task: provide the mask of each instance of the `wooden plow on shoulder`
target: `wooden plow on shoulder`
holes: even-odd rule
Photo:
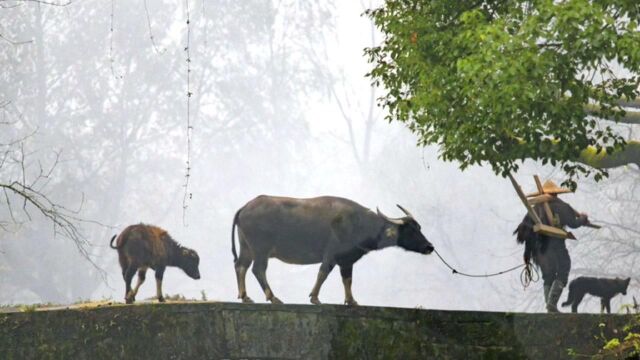
[[[545,192],[538,176],[534,174],[534,179],[538,192],[526,195],[525,195],[522,189],[511,174],[509,172],[508,176],[518,195],[534,223],[533,232],[552,237],[576,240],[575,236],[570,232],[568,232],[561,228],[549,225],[543,224],[540,218],[533,208],[537,204],[543,203],[544,211],[549,224],[554,224],[554,216],[548,202],[553,199],[553,196]]]

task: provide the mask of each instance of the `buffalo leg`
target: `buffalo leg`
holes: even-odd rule
[[[266,271],[268,263],[268,258],[255,258],[252,268],[252,271],[257,279],[265,294],[267,300],[274,304],[283,304],[273,293],[267,281],[266,275]]]
[[[310,302],[317,305],[321,303],[318,298],[321,286],[324,282],[330,273],[333,269],[335,265],[331,263],[327,262],[323,262],[321,265],[318,273],[316,282],[310,294]]]
[[[246,273],[253,260],[250,255],[248,249],[246,249],[241,239],[240,248],[240,253],[238,258],[234,265],[237,280],[238,290],[238,298],[242,300],[243,303],[253,303],[253,301],[247,296],[245,278],[246,280]]]
[[[137,283],[135,287],[132,291],[133,297],[135,298],[141,285],[145,282],[147,268],[140,268],[138,271],[138,278]]]
[[[135,300],[135,296],[132,292],[131,286],[131,282],[137,270],[137,267],[131,264],[129,264],[129,265],[125,271],[123,271],[123,276],[125,283],[125,300],[127,304],[132,304]]]
[[[345,295],[345,304],[351,306],[357,306],[358,304],[354,298],[351,290],[352,280],[352,264],[350,265],[340,266],[340,270],[344,287]]]
[[[163,296],[162,288],[162,284],[163,276],[165,269],[165,267],[160,267],[156,269],[155,270],[156,287],[157,293],[157,298],[159,302],[165,302],[165,300]]]

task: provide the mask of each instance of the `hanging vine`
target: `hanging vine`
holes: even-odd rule
[[[109,56],[109,60],[110,68],[112,75],[115,79],[120,79],[124,76],[120,75],[116,75],[116,73],[114,69],[114,63],[115,61],[113,55],[113,47],[114,25],[114,18],[115,0],[111,0],[110,24],[110,35]]]
[[[192,93],[191,88],[191,83],[190,79],[191,69],[190,42],[191,32],[190,19],[189,0],[185,0],[186,18],[186,45],[184,49],[186,56],[186,63],[187,71],[186,75],[187,85],[187,102],[186,106],[187,110],[187,127],[186,131],[187,139],[187,154],[185,176],[183,202],[182,204],[183,208],[183,223],[186,227],[186,213],[188,206],[188,201],[192,198],[192,194],[189,189],[189,185],[191,166],[191,136],[193,128],[191,123],[190,112],[191,108],[190,106]]]
[[[154,35],[153,34],[152,30],[151,21],[148,8],[147,0],[143,0],[146,17],[149,33],[149,37],[153,47],[154,51],[158,54],[163,54],[166,50],[166,48],[161,48],[156,44]]]

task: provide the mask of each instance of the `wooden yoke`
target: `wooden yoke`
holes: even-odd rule
[[[548,203],[548,201],[542,201],[543,206],[548,220],[549,224],[553,226],[554,222],[554,217],[550,207]],[[539,175],[534,175],[534,180],[536,184],[537,190],[538,188],[538,195],[535,196],[537,196],[546,195],[550,197],[552,196],[545,194],[542,184],[538,176]]]
[[[521,188],[511,174],[509,172],[508,176],[513,186],[531,218],[534,222],[533,230],[538,233],[552,237],[566,239],[575,239],[575,236],[570,232],[565,231],[564,229],[544,224],[542,222],[538,215],[534,210],[532,206],[543,202],[546,215],[549,220],[550,224],[553,224],[553,214],[548,203],[554,197],[544,192],[538,176],[534,176],[538,190],[538,193],[532,194],[531,199],[527,199]]]
[[[509,172],[508,176],[513,185],[516,192],[521,200],[525,206],[529,215],[533,220],[535,224],[540,224],[541,222],[540,218],[538,216],[533,209],[529,204],[524,193],[519,185],[510,173]]]

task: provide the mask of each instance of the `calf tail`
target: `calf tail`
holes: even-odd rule
[[[119,247],[116,245],[115,247],[113,244],[114,240],[116,239],[117,235],[113,235],[113,237],[111,239],[109,244],[112,249],[116,249],[116,251]]]
[[[234,259],[234,263],[236,262],[238,258],[235,245],[235,230],[238,220],[239,215],[241,211],[244,208],[241,208],[235,213],[232,225],[231,242],[232,248],[232,252]]]

